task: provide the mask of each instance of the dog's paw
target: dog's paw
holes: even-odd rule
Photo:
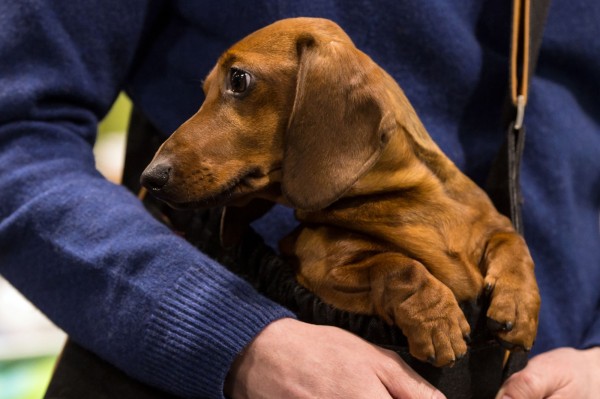
[[[492,278],[486,277],[485,293],[490,296],[490,304],[487,314],[487,327],[495,335],[502,346],[511,351],[530,351],[533,345],[537,331],[540,302],[540,297],[536,286],[527,286],[522,282],[500,278]]]
[[[462,311],[452,295],[442,295],[438,293],[438,297],[433,300],[434,305],[419,310],[413,315],[411,324],[406,322],[402,329],[408,340],[410,354],[419,360],[428,362],[438,367],[451,366],[466,355],[470,332],[470,327]]]

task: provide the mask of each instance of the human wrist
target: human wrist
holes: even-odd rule
[[[288,336],[289,330],[297,327],[298,323],[303,324],[303,323],[293,318],[285,317],[273,321],[257,334],[241,352],[237,356],[233,362],[225,380],[224,387],[224,392],[227,397],[232,397],[235,388],[236,393],[244,392],[244,389],[240,389],[240,383],[243,387],[245,375],[244,374],[248,369],[246,364],[251,362],[250,358],[260,352],[266,350],[272,351],[275,343]]]
[[[221,273],[213,273],[209,284],[199,268],[222,267],[217,265],[211,266],[206,259],[207,264],[198,264],[181,274],[174,284],[159,297],[146,326],[146,333],[144,340],[143,374],[140,379],[151,382],[156,386],[168,392],[185,397],[221,397],[223,393],[222,385],[233,360],[241,350],[267,325],[273,320],[292,315],[290,311],[259,295],[253,288],[238,277],[225,271]],[[165,369],[164,364],[170,364],[173,366]]]

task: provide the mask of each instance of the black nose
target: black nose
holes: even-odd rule
[[[160,191],[167,183],[169,179],[171,170],[171,166],[167,164],[160,164],[148,167],[141,175],[140,182],[143,186],[152,191]]]

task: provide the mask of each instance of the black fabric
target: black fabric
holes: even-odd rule
[[[530,23],[529,66],[529,76],[533,77],[537,63],[545,26],[548,14],[550,8],[551,0],[531,0]]]
[[[174,397],[166,393],[147,386],[129,377],[113,366],[107,363],[95,355],[69,340],[64,348],[49,386],[44,397],[46,399],[114,399],[118,398],[129,399],[169,399]]]
[[[126,145],[126,150],[122,184],[133,192],[137,194],[141,188],[140,179],[140,175],[152,159],[154,155],[164,140],[164,138],[140,110],[134,107],[131,112]]]

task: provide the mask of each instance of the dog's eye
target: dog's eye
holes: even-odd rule
[[[232,92],[237,93],[241,93],[245,92],[250,84],[251,80],[251,75],[245,71],[236,68],[232,68],[230,72],[229,79],[229,88]]]

